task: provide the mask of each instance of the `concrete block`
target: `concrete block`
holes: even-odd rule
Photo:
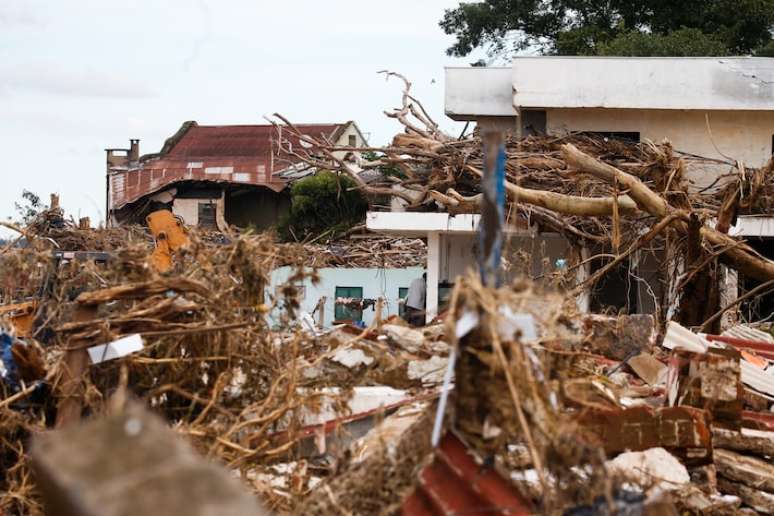
[[[62,516],[137,516],[157,515],[178,516],[228,516],[265,514],[254,497],[224,470],[200,457],[159,418],[136,404],[130,404],[122,414],[94,420],[37,436],[33,439],[31,454],[34,468],[47,513]]]

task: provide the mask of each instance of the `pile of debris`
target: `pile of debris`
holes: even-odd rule
[[[719,331],[720,291],[721,266],[735,271],[743,277],[764,283],[774,280],[774,261],[762,256],[744,241],[728,235],[740,215],[770,214],[774,205],[774,159],[759,169],[746,167],[742,164],[679,154],[667,143],[635,143],[580,134],[559,136],[505,137],[505,157],[506,223],[519,228],[532,227],[562,234],[576,251],[568,269],[575,270],[587,262],[581,258],[585,249],[599,256],[604,266],[592,276],[567,287],[575,295],[587,290],[618,265],[647,252],[659,262],[660,281],[669,286],[658,303],[662,325],[675,312],[680,323]],[[303,140],[314,153],[295,148],[295,157],[317,167],[324,158],[328,169],[337,170],[356,180],[362,168],[392,167],[402,173],[386,175],[381,182],[358,183],[360,190],[376,199],[389,194],[406,211],[443,211],[451,213],[479,213],[482,198],[481,179],[484,172],[483,137],[478,133],[458,139],[443,133],[411,93],[406,79],[401,107],[387,113],[404,127],[387,148],[374,149],[382,158],[358,166],[336,157],[336,147],[300,133],[288,120],[277,114],[285,131]],[[688,169],[708,165],[728,168],[714,184],[699,189],[688,179]]]
[[[513,225],[521,218],[563,234],[572,242],[608,251],[609,262],[579,284],[559,292],[525,279],[501,288],[486,287],[474,275],[457,279],[444,318],[420,329],[378,314],[369,328],[342,324],[326,331],[299,317],[299,282],[317,279],[317,266],[406,267],[424,264],[425,248],[421,240],[349,238],[346,243],[277,245],[269,234],[188,235],[182,247],[137,228],[95,230],[66,220],[56,204],[20,231],[24,238],[0,251],[0,513],[39,514],[63,489],[72,498],[93,503],[94,473],[87,466],[58,469],[47,453],[28,454],[29,445],[67,457],[55,435],[79,437],[98,431],[98,424],[77,432],[80,419],[102,420],[139,446],[153,442],[144,432],[166,427],[193,446],[201,455],[218,462],[253,491],[270,512],[303,514],[448,513],[656,514],[774,512],[774,413],[774,337],[742,326],[720,335],[716,278],[720,263],[765,283],[774,280],[774,264],[726,233],[738,214],[771,211],[771,164],[759,170],[739,168],[715,193],[691,191],[684,174],[685,161],[666,144],[628,144],[579,136],[508,139],[506,167]],[[402,199],[404,210],[478,211],[483,160],[479,136],[455,140],[443,134],[407,90],[401,108],[392,113],[406,128],[370,167],[397,167],[405,177],[359,185],[368,193]],[[641,314],[612,316],[579,313],[576,296],[633,253],[656,242],[666,253],[664,268],[680,275],[667,303],[673,320]],[[299,156],[314,165],[360,177],[332,146],[297,134],[325,156]],[[105,457],[113,441],[100,433],[94,451],[88,445],[71,451],[86,465],[91,451]],[[271,271],[287,264],[295,269],[281,289],[268,288]],[[111,508],[119,504],[129,481],[112,483]],[[134,398],[162,418],[162,425],[126,399]],[[280,324],[268,324],[268,314],[282,305]],[[169,443],[175,455],[193,464],[186,451]],[[164,250],[164,270],[157,267],[158,249]]]
[[[0,310],[0,508],[6,514],[38,514],[42,511],[27,452],[30,439],[47,429],[66,427],[89,415],[98,416],[127,396],[141,399],[202,453],[219,460],[262,495],[266,507],[280,512],[291,510],[319,477],[336,468],[324,462],[308,468],[296,458],[324,456],[326,441],[350,423],[374,416],[426,397],[437,380],[437,361],[449,348],[441,342],[426,342],[421,331],[406,349],[378,335],[404,335],[412,331],[403,321],[379,321],[386,334],[346,326],[327,332],[306,329],[295,323],[299,304],[294,284],[316,274],[306,260],[315,251],[276,244],[270,235],[244,235],[218,241],[189,232],[190,245],[174,255],[172,269],[160,274],[154,267],[152,238],[141,228],[94,230],[64,220],[57,207],[40,214],[36,223],[22,230],[26,240],[0,253],[0,284],[5,305]],[[382,267],[392,257],[378,258],[380,248],[419,250],[420,241],[380,239],[376,248],[367,248],[373,256],[351,256],[346,260],[376,260]],[[289,264],[296,271],[280,291],[268,288],[271,270]],[[282,479],[301,476],[303,481],[290,490],[275,488],[275,463],[286,464]],[[281,304],[284,320],[279,329],[271,329],[266,315]],[[354,240],[349,252],[361,255],[366,243]]]
[[[348,464],[307,498],[303,512],[367,514],[402,510],[407,514],[510,510],[514,513],[615,514],[733,514],[756,511],[774,513],[771,459],[774,455],[774,414],[769,410],[774,400],[774,339],[767,335],[768,342],[733,337],[696,334],[672,322],[664,338],[659,338],[652,317],[640,315],[614,317],[578,314],[570,300],[523,282],[493,291],[471,278],[458,282],[444,334],[457,355],[453,384],[443,384],[440,390],[451,390],[451,406],[435,442],[432,433],[439,412],[436,404],[416,411],[403,410],[389,417],[356,447]],[[472,473],[466,473],[465,457],[472,458]]]
[[[459,512],[507,506],[518,512],[601,513],[609,507],[679,508],[696,512],[732,512],[748,506],[763,512],[774,510],[769,461],[774,451],[774,418],[769,411],[774,394],[774,338],[748,329],[733,329],[729,335],[699,335],[672,323],[662,338],[652,316],[638,315],[614,317],[579,314],[574,298],[524,281],[499,289],[485,288],[473,277],[458,280],[445,321],[414,329],[398,318],[377,319],[368,329],[343,324],[328,331],[294,324],[295,280],[316,274],[304,265],[304,257],[264,235],[247,235],[216,243],[190,234],[191,244],[177,256],[170,272],[154,271],[147,237],[128,238],[119,250],[97,254],[101,237],[112,238],[112,232],[70,228],[87,247],[61,253],[54,238],[31,230],[25,246],[6,249],[0,256],[4,297],[36,302],[31,328],[14,334],[14,312],[5,312],[0,383],[1,508],[8,514],[34,514],[42,511],[39,485],[31,472],[27,444],[46,429],[71,426],[84,416],[112,413],[128,396],[140,399],[201,453],[227,466],[273,512],[366,514],[451,505]],[[273,298],[267,286],[269,272],[280,264],[295,264],[296,276]],[[285,323],[272,330],[264,318],[278,302],[287,307]]]
[[[327,244],[284,244],[296,248],[310,258],[304,262],[307,266],[316,268],[329,267],[364,268],[389,268],[424,267],[426,263],[426,244],[420,239],[353,235]]]

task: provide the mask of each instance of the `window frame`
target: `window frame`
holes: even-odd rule
[[[201,201],[197,203],[197,226],[202,228],[213,229],[217,229],[217,206],[215,202],[209,201]],[[203,224],[202,209],[204,207],[208,208],[212,210],[211,218],[211,223]]]
[[[363,309],[354,309],[335,303],[336,300],[342,297],[347,297],[357,299],[363,299],[363,287],[351,286],[336,286],[334,291],[335,295],[334,304],[334,320],[339,321],[347,321],[358,322],[363,320]],[[359,295],[355,295],[350,291],[359,292]]]

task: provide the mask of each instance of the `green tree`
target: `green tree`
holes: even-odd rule
[[[599,45],[598,53],[601,55],[614,56],[720,56],[728,54],[728,49],[723,41],[716,36],[702,33],[699,29],[680,29],[664,35],[658,34],[648,34],[637,31],[631,31],[620,34],[610,41]]]
[[[291,188],[291,207],[288,215],[281,220],[278,226],[278,233],[282,239],[290,241],[296,239],[300,240],[329,231],[333,235],[348,229],[352,226],[363,221],[368,205],[362,194],[353,188],[357,185],[349,177],[328,171],[322,171],[298,181]]]
[[[456,8],[446,10],[440,24],[445,33],[456,36],[456,42],[447,51],[448,55],[465,56],[477,48],[484,48],[492,55],[501,55],[531,48],[546,54],[569,55],[640,55],[649,50],[651,55],[702,55],[749,54],[770,44],[774,27],[774,0],[488,0],[480,2],[463,2]]]

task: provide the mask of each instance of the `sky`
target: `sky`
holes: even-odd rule
[[[16,218],[14,204],[26,188],[47,200],[49,193],[58,193],[68,215],[91,218],[93,226],[104,219],[105,187],[105,147],[126,148],[130,138],[140,138],[140,153],[157,152],[186,119],[212,125],[265,123],[265,117],[277,112],[298,123],[356,121],[373,146],[385,144],[401,128],[382,111],[399,105],[401,84],[376,73],[383,68],[402,73],[412,81],[414,93],[445,130],[459,132],[460,126],[443,115],[444,66],[465,66],[481,57],[449,58],[444,51],[454,41],[437,26],[445,9],[457,6],[457,0],[283,0],[0,0],[0,154],[1,158],[0,219]]]

